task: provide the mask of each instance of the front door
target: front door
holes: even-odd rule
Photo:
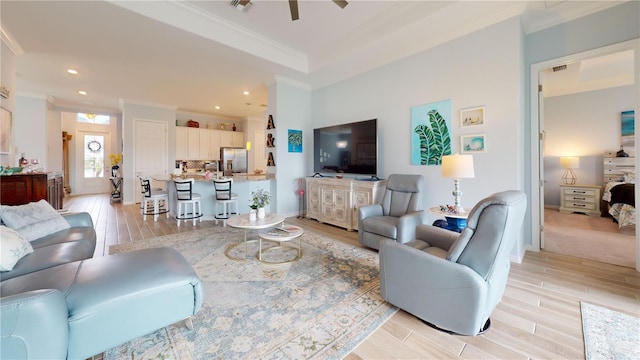
[[[111,175],[111,167],[108,157],[111,152],[110,147],[111,141],[110,132],[86,131],[79,130],[77,133],[76,150],[76,169],[80,170],[76,172],[76,194],[91,194],[108,193],[110,189],[109,179]]]

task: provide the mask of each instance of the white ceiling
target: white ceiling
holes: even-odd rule
[[[624,1],[374,1],[352,0],[343,10],[330,0],[299,0],[300,21],[291,22],[287,1],[254,0],[247,12],[239,12],[224,1],[21,1],[1,0],[0,13],[3,40],[16,52],[16,91],[23,95],[46,96],[56,107],[101,112],[118,112],[119,101],[127,101],[175,107],[179,110],[244,118],[262,118],[266,109],[267,85],[277,78],[311,89],[322,87],[421,51],[514,16],[521,15],[526,32],[532,32],[616,5]],[[68,68],[78,69],[79,75],[66,74]],[[85,96],[76,93],[81,89],[89,93]]]

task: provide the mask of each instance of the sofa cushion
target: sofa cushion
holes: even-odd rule
[[[25,256],[15,265],[11,271],[4,272],[0,272],[0,279],[2,281],[26,274],[56,266],[70,262],[87,259],[92,257],[96,246],[96,234],[94,229],[89,227],[81,227],[63,230],[32,242],[31,243],[34,249],[33,253]]]
[[[44,200],[23,205],[14,206],[2,205],[0,208],[0,215],[4,223],[8,226],[16,230],[29,241],[31,241],[58,231],[70,228],[69,224],[49,203]]]
[[[0,226],[0,271],[7,271],[12,270],[17,262],[25,256],[33,252],[33,248],[29,242],[15,230],[4,226]]]

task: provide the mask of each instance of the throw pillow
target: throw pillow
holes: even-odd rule
[[[25,238],[30,241],[40,238],[58,231],[70,228],[69,224],[45,199],[40,201],[31,203],[24,205],[12,206],[2,205],[0,208],[0,217],[7,226],[16,230]]]
[[[21,258],[33,252],[33,249],[30,243],[15,230],[4,226],[0,226],[0,271],[10,271]]]

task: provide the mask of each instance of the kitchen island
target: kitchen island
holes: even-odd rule
[[[266,212],[271,212],[271,208],[275,209],[276,193],[276,186],[275,179],[269,175],[255,176],[240,175],[242,176],[224,177],[221,179],[233,178],[232,188],[232,192],[238,195],[238,210],[240,214],[247,214],[250,209],[249,205],[250,201],[251,193],[261,189],[268,191],[271,196],[271,203],[265,207]],[[179,179],[181,180],[191,178],[195,179],[193,192],[201,194],[201,206],[203,214],[202,220],[215,220],[215,211],[216,207],[215,190],[212,177],[208,180],[203,176],[199,174],[188,174],[184,176],[172,176],[168,179],[153,179],[166,182],[166,188],[169,194],[170,210],[171,215],[175,218],[176,208],[176,189],[174,183],[174,179]]]

